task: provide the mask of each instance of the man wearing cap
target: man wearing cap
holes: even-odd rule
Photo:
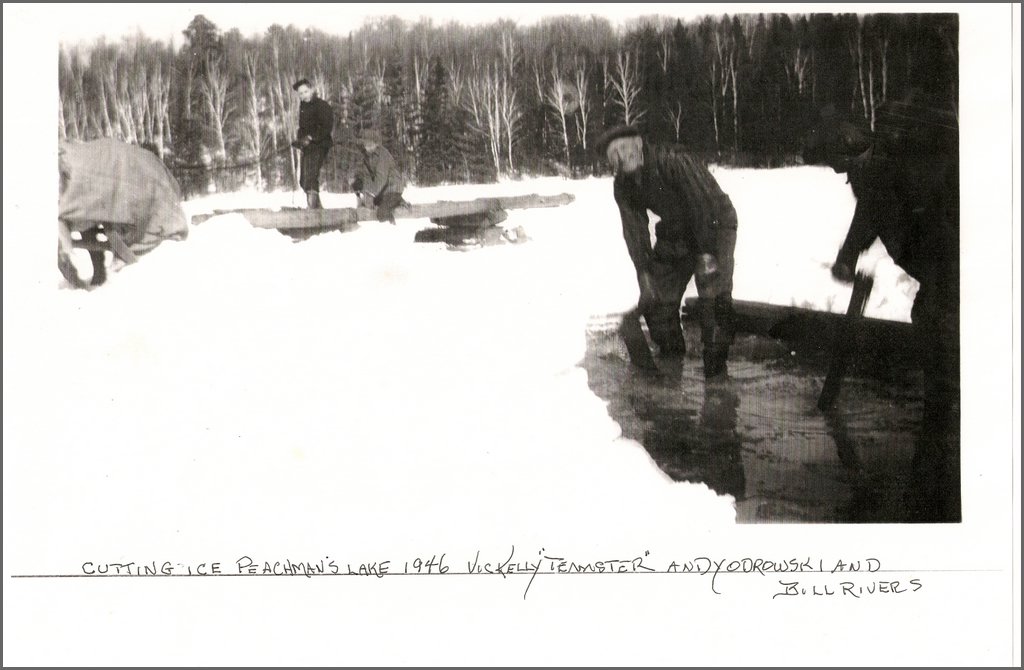
[[[696,277],[705,378],[714,378],[725,374],[728,350],[733,338],[732,280],[737,227],[737,217],[730,199],[722,190],[703,162],[677,145],[659,145],[644,140],[633,126],[619,126],[608,131],[597,141],[597,152],[605,155],[615,173],[614,196],[620,211],[627,250],[636,269],[640,290],[640,308],[652,337],[664,356],[683,356],[686,350],[679,314],[682,297],[691,277]],[[656,241],[652,247],[650,239],[648,209],[660,218],[655,228]]]
[[[309,209],[321,209],[319,195],[319,181],[321,168],[332,145],[333,111],[330,104],[318,97],[308,79],[303,78],[294,83],[293,88],[298,93],[300,100],[298,137],[291,145],[302,151],[300,179],[300,185],[306,194]]]
[[[360,206],[371,206],[377,208],[377,218],[382,221],[387,220],[394,224],[393,212],[395,208],[404,203],[402,196],[404,188],[403,178],[392,155],[382,144],[381,134],[375,130],[368,130],[358,139],[363,151],[363,166],[353,183],[353,189],[358,194]]]

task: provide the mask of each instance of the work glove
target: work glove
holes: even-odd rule
[[[854,273],[852,268],[844,262],[835,262],[831,269],[831,274],[835,280],[845,283],[850,283],[854,281]]]
[[[292,147],[299,150],[303,150],[309,146],[312,142],[312,137],[308,135],[302,137],[297,139],[291,143]]]

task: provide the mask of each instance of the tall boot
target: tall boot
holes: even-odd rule
[[[307,209],[322,209],[322,205],[321,205],[318,191],[311,190],[306,192],[307,196]]]
[[[727,374],[727,361],[729,348],[733,339],[733,314],[731,297],[719,297],[714,299],[706,298],[698,298],[703,347],[704,372],[706,380]]]
[[[92,263],[93,271],[93,275],[90,284],[93,286],[99,286],[105,283],[107,277],[105,263],[105,252],[102,251],[90,250],[89,254]]]
[[[678,308],[674,308],[669,304],[660,304],[647,308],[644,312],[644,317],[652,338],[659,348],[660,353],[664,356],[683,358],[686,353],[686,345],[681,325]]]

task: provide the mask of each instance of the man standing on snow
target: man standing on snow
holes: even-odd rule
[[[702,336],[705,378],[725,375],[728,350],[733,338],[732,280],[737,229],[737,216],[730,199],[722,190],[703,162],[677,145],[660,145],[646,142],[633,126],[619,126],[608,131],[597,141],[597,152],[605,155],[615,173],[614,196],[620,211],[626,245],[636,270],[640,289],[640,307],[653,339],[663,355],[683,356],[686,350],[680,319],[680,303],[691,277],[695,276]],[[648,210],[660,217],[655,229],[656,241],[652,248],[650,240]]]
[[[320,170],[332,145],[333,111],[329,103],[319,98],[308,79],[303,78],[294,83],[293,90],[298,92],[300,99],[298,138],[291,145],[302,151],[300,179],[300,185],[307,194],[308,209],[320,209],[319,188]]]
[[[373,129],[365,132],[359,140],[363,150],[363,166],[353,183],[353,189],[357,194],[360,206],[377,208],[377,218],[382,221],[387,220],[394,224],[393,210],[404,203],[402,196],[404,184],[401,174],[393,157],[383,145],[380,133]]]

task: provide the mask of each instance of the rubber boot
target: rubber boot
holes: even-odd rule
[[[659,305],[645,310],[644,315],[652,339],[658,346],[660,355],[668,357],[684,357],[686,353],[686,345],[677,308],[673,310],[671,306]]]
[[[727,375],[727,362],[729,347],[733,338],[733,327],[732,302],[730,298],[703,299],[698,299],[702,335],[704,370],[705,379],[719,378]]]
[[[93,271],[92,277],[90,283],[91,286],[99,286],[105,283],[107,277],[105,263],[105,252],[100,249],[89,249],[89,254]],[[95,226],[82,232],[82,241],[94,245],[99,245],[99,235],[106,230],[100,226]]]
[[[101,251],[91,250],[89,253],[93,268],[93,275],[89,285],[98,286],[104,284],[107,278],[105,263],[105,252]]]

